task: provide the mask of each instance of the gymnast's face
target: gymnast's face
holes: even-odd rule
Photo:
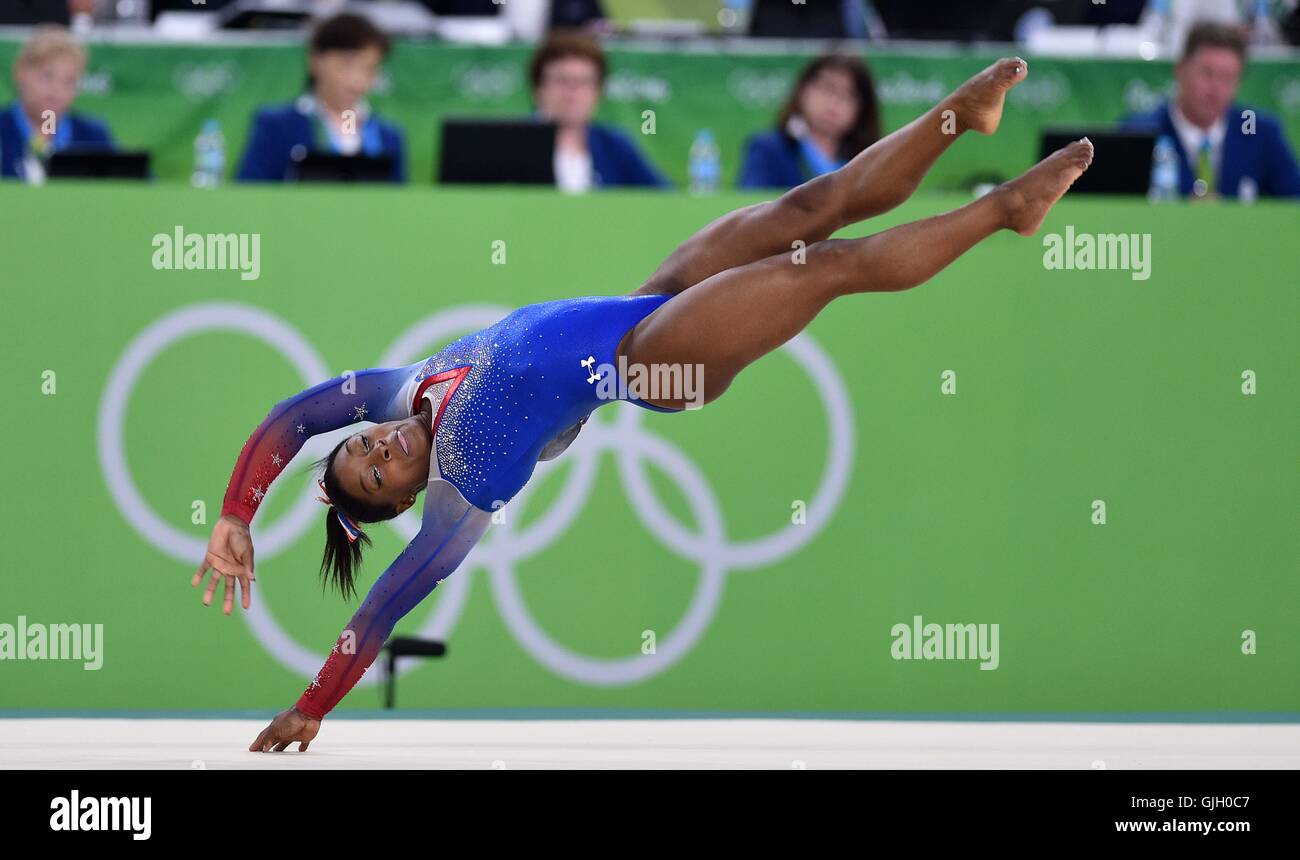
[[[428,481],[431,447],[430,433],[422,415],[418,413],[410,418],[376,425],[356,433],[347,439],[336,455],[333,464],[334,473],[344,490],[353,497],[378,506],[392,506],[400,513],[411,506]]]

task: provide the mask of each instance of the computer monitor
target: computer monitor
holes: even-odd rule
[[[1040,159],[1071,142],[1087,136],[1094,145],[1094,157],[1092,165],[1071,187],[1071,193],[1146,194],[1150,185],[1153,153],[1156,136],[1153,132],[1120,132],[1109,129],[1087,128],[1050,128],[1043,131],[1040,144]]]
[[[70,12],[68,0],[4,0],[0,5],[0,25],[9,26],[27,26],[41,24],[60,24],[68,27],[70,20]]]
[[[308,152],[302,158],[295,161],[290,172],[290,180],[302,183],[367,183],[392,182],[394,158],[390,155],[343,155],[334,153]]]
[[[555,185],[553,160],[556,130],[554,123],[528,119],[491,120],[448,118],[442,123],[440,152],[435,172],[440,184],[532,184]]]
[[[73,147],[52,153],[46,166],[46,176],[51,178],[102,179],[150,179],[149,165],[151,159],[146,151],[113,151],[102,149],[81,149]]]

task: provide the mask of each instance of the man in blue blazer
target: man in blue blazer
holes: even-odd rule
[[[99,121],[70,111],[86,61],[85,51],[64,28],[52,25],[38,28],[20,51],[14,65],[14,80],[18,98],[0,111],[0,175],[39,183],[44,177],[46,160],[50,154],[73,147],[113,150],[114,144],[107,126]]]
[[[1173,100],[1147,113],[1126,117],[1120,128],[1154,132],[1173,141],[1178,155],[1181,194],[1198,198],[1220,196],[1253,199],[1255,195],[1300,198],[1300,168],[1277,120],[1234,103],[1246,59],[1246,43],[1240,31],[1221,24],[1201,23],[1192,27],[1176,71],[1177,91]]]
[[[389,49],[388,36],[362,16],[344,13],[322,22],[313,32],[309,49],[309,74],[307,91],[292,103],[260,110],[254,117],[251,133],[236,177],[241,181],[283,181],[290,178],[294,164],[309,152],[349,155],[391,156],[393,161],[390,179],[394,182],[406,182],[405,146],[400,128],[373,115],[366,100]]]

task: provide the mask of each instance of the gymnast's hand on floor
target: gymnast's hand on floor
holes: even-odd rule
[[[223,515],[215,525],[207,547],[203,561],[192,579],[192,586],[196,587],[200,585],[206,571],[211,570],[212,574],[203,597],[204,606],[210,605],[219,580],[224,579],[223,602],[223,612],[228,616],[232,611],[236,580],[238,580],[242,597],[241,604],[246,611],[251,605],[251,584],[254,579],[254,551],[248,525],[234,515]]]
[[[320,721],[309,717],[293,707],[277,715],[268,727],[261,732],[248,749],[254,752],[285,751],[289,744],[295,741],[299,742],[298,751],[304,752],[320,730]]]

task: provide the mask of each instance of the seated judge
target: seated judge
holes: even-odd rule
[[[598,187],[637,186],[665,187],[671,185],[642,154],[631,137],[618,128],[593,121],[607,73],[607,62],[603,51],[593,37],[570,31],[556,31],[538,48],[531,61],[529,70],[537,117],[555,122],[557,126],[554,161],[557,188],[569,192],[582,192]]]
[[[772,129],[755,134],[747,140],[737,186],[744,189],[791,188],[815,177],[837,169],[881,137],[881,125],[879,105],[872,78],[867,66],[855,56],[827,54],[814,59],[800,74]]]
[[[72,148],[113,150],[114,144],[108,127],[101,121],[71,111],[87,60],[85,49],[60,25],[44,25],[35,29],[18,53],[12,70],[17,97],[0,113],[0,175],[36,183],[43,181],[49,155]]]
[[[1238,27],[1205,21],[1191,27],[1175,72],[1177,87],[1174,97],[1151,111],[1125,118],[1122,129],[1154,132],[1173,141],[1178,156],[1180,193],[1193,198],[1234,197],[1252,199],[1256,196],[1300,198],[1300,168],[1277,119],[1235,102],[1246,59],[1246,40]]]
[[[393,156],[391,182],[407,181],[403,135],[398,127],[376,116],[366,101],[390,46],[388,37],[363,16],[346,13],[324,20],[314,29],[309,42],[309,74],[305,92],[290,104],[262,109],[255,116],[252,129],[236,178],[240,181],[283,181],[290,178],[294,163],[309,152],[346,155]]]

